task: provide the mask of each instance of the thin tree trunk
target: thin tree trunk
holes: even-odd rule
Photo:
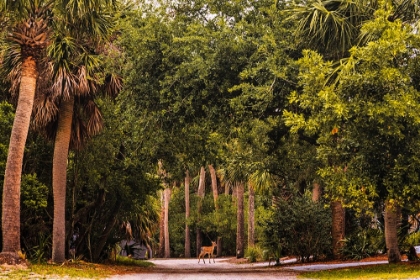
[[[223,249],[222,244],[223,244],[222,240],[222,237],[217,237],[217,247],[216,252],[217,250],[217,255],[218,257],[222,256],[222,247]]]
[[[201,166],[200,172],[200,176],[198,189],[197,193],[199,197],[197,210],[198,208],[198,216],[200,216],[201,212],[202,204],[205,194],[205,168]],[[199,254],[201,249],[202,243],[202,234],[201,229],[197,227],[196,230],[196,247],[197,257]]]
[[[169,203],[171,194],[171,190],[170,188],[166,188],[164,191],[164,201],[165,205],[164,218],[164,230],[165,250],[165,258],[170,258],[170,248],[169,229]]]
[[[190,231],[188,223],[188,220],[190,216],[190,200],[189,196],[190,196],[189,190],[190,184],[190,177],[188,169],[186,172],[185,179],[185,200],[186,214],[185,233],[185,253],[184,253],[186,258],[190,258],[191,256],[191,246],[190,235]]]
[[[67,165],[72,123],[74,102],[74,97],[70,96],[69,100],[63,100],[60,106],[57,129],[54,148],[52,178],[53,176],[53,192],[54,206],[52,250],[52,261],[56,263],[63,263],[65,259],[66,240],[65,217],[66,187],[67,177]]]
[[[314,202],[318,202],[320,198],[321,194],[321,188],[319,183],[315,182],[313,183],[312,200]]]
[[[117,221],[117,217],[119,213],[122,203],[122,199],[117,199],[114,207],[112,211],[111,216],[108,220],[108,221],[103,231],[101,236],[95,247],[95,252],[94,250],[93,257],[94,261],[98,261],[101,253],[102,252],[107,240],[108,240],[109,236]]]
[[[241,181],[240,183],[238,183],[236,187],[237,195],[237,227],[236,246],[236,257],[239,258],[243,258],[244,256],[244,185]]]
[[[213,196],[215,206],[216,214],[219,210],[218,199],[218,189],[216,172],[213,166],[213,165],[210,164],[208,167],[209,167],[209,171],[211,176],[211,181]],[[217,244],[216,257],[219,257],[222,249],[221,246],[221,239],[222,238],[218,237],[216,239]],[[220,242],[220,246],[219,248],[219,244]]]
[[[401,257],[400,252],[398,246],[398,237],[397,233],[398,227],[399,222],[398,207],[391,203],[387,200],[385,204],[385,238],[389,263],[397,263],[401,261]]]
[[[159,257],[163,258],[165,253],[164,226],[165,207],[164,202],[164,196],[163,191],[160,192],[161,200],[161,213],[159,223],[159,230],[160,228],[159,235],[159,251],[158,249]]]
[[[226,196],[230,194],[230,184],[229,183],[225,183],[225,186],[224,193]]]
[[[342,240],[345,236],[345,212],[342,206],[342,205],[341,201],[333,201],[335,202],[331,202],[332,214],[332,240],[333,256],[336,260],[337,259],[341,258],[341,251],[343,244]]]
[[[25,145],[27,138],[34,99],[36,87],[37,74],[36,62],[33,57],[28,57],[23,60],[21,68],[21,78],[18,101],[13,125],[10,140],[4,178],[2,205],[2,236],[3,242],[2,253],[16,257],[18,256],[17,252],[21,251],[20,236],[20,192],[22,168]]]
[[[248,247],[251,247],[255,245],[255,220],[254,216],[255,212],[255,193],[254,189],[250,183],[249,186],[248,206]]]
[[[211,182],[213,195],[216,212],[218,209],[218,204],[217,202],[218,198],[218,194],[217,179],[216,172],[213,166],[211,164],[207,167],[209,167],[209,171],[211,176]]]

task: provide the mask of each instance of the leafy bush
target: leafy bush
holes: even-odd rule
[[[379,229],[368,228],[366,229],[364,228],[351,234],[344,239],[344,245],[342,249],[342,254],[344,258],[351,259],[359,260],[363,258],[375,255],[385,246],[384,232]]]
[[[263,244],[264,249],[268,250],[269,254],[277,259],[277,263],[281,255],[295,255],[303,262],[329,255],[331,251],[331,236],[330,232],[331,226],[331,217],[330,210],[323,207],[323,203],[316,203],[311,200],[310,192],[303,195],[295,193],[292,197],[286,200],[280,198],[275,201],[274,205],[271,209],[271,216],[264,221]]]
[[[247,248],[245,252],[245,257],[248,258],[249,262],[253,263],[260,259],[261,259],[262,255],[262,251],[260,247],[256,246],[251,246]]]
[[[416,232],[411,234],[406,237],[403,243],[403,252],[404,250],[407,254],[408,259],[411,261],[417,260],[419,259],[417,256],[414,246],[416,246],[420,245],[420,232]]]

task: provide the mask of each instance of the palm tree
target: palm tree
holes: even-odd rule
[[[351,47],[356,44],[358,39],[360,28],[363,22],[372,18],[373,13],[377,6],[377,1],[358,0],[354,1],[350,0],[314,0],[305,5],[299,5],[289,10],[292,19],[299,21],[296,33],[296,38],[301,38],[299,44],[304,48],[311,48],[318,51],[328,58],[340,58],[346,55]]]
[[[268,190],[273,187],[275,181],[274,177],[268,170],[262,169],[258,169],[253,173],[249,176],[248,181],[248,246],[254,246],[255,240],[255,197],[255,191],[264,191]]]
[[[18,254],[21,248],[20,241],[20,188],[22,167],[25,144],[27,138],[37,83],[38,75],[38,67],[43,57],[49,41],[49,37],[50,29],[49,24],[51,13],[52,1],[39,1],[0,1],[0,13],[3,15],[2,20],[7,20],[6,25],[10,35],[7,38],[8,43],[13,43],[19,46],[20,50],[16,52],[15,68],[10,74],[11,78],[19,77],[19,81],[13,80],[14,84],[20,84],[17,88],[18,95],[18,99],[15,117],[11,135],[6,166],[3,190],[2,219],[2,229],[3,239],[2,256],[5,257],[9,256],[16,260],[19,259]],[[10,50],[17,49],[12,46]]]
[[[110,14],[114,1],[93,1],[65,2],[55,4],[57,9],[65,13],[56,13],[60,21],[56,20],[55,31],[48,53],[52,67],[52,78],[51,95],[45,97],[44,101],[39,103],[36,112],[36,121],[38,125],[47,127],[49,136],[54,139],[53,174],[54,217],[53,230],[53,240],[52,261],[60,263],[65,260],[66,229],[65,222],[65,207],[67,172],[67,159],[70,148],[80,149],[88,138],[100,131],[102,127],[102,118],[100,112],[93,99],[99,91],[114,95],[120,90],[121,85],[118,79],[107,79],[108,84],[114,84],[105,88],[100,84],[98,74],[103,72],[98,55],[105,50],[103,46],[109,43],[112,27]],[[47,110],[54,107],[58,108],[54,110]],[[48,104],[45,100],[51,100]]]

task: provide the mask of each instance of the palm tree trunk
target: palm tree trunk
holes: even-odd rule
[[[237,195],[237,227],[236,246],[236,257],[239,258],[243,258],[244,256],[244,185],[241,181],[239,184],[238,182],[236,187]]]
[[[17,252],[21,250],[20,239],[20,191],[21,179],[24,151],[28,133],[36,88],[36,82],[38,73],[36,67],[36,62],[33,57],[28,57],[23,60],[21,71],[21,78],[18,102],[10,140],[7,160],[4,179],[2,203],[2,230],[3,242],[2,253],[17,256]]]
[[[401,261],[401,257],[400,252],[398,246],[398,238],[397,231],[399,222],[398,207],[391,203],[388,199],[385,204],[385,238],[389,263],[396,263]]]
[[[190,258],[191,256],[191,248],[190,231],[188,223],[188,220],[190,216],[190,197],[189,199],[190,192],[189,194],[190,178],[189,172],[187,169],[186,173],[185,180],[184,188],[185,186],[185,200],[186,214],[185,233],[185,253],[184,253],[186,258]]]
[[[211,176],[211,182],[213,195],[216,212],[218,209],[218,204],[217,202],[218,198],[218,194],[217,179],[216,172],[213,166],[213,165],[210,164],[208,167],[209,167],[209,171]]]
[[[169,229],[169,203],[171,194],[171,190],[168,186],[164,191],[164,202],[165,206],[164,217],[164,233],[165,249],[165,253],[164,257],[166,258],[170,258],[170,248]]]
[[[52,261],[56,263],[63,263],[65,260],[65,250],[66,246],[65,237],[65,213],[67,170],[67,164],[71,132],[71,128],[73,115],[74,101],[74,96],[70,96],[69,100],[63,100],[60,106],[58,121],[57,132],[55,140],[53,160],[53,168],[52,172],[53,182],[53,191],[54,207],[52,257]]]
[[[248,208],[248,247],[253,246],[254,246],[255,242],[255,214],[255,193],[254,189],[250,183],[249,185]]]
[[[218,200],[218,189],[216,172],[212,164],[208,165],[211,177],[211,182],[213,195],[216,213],[217,213],[219,209]],[[221,237],[217,237],[217,244],[216,257],[218,257],[221,255],[222,245],[221,241]]]
[[[338,260],[341,256],[341,249],[343,245],[342,241],[345,235],[345,212],[342,206],[342,205],[341,201],[333,201],[335,202],[331,202],[332,214],[332,239],[333,257]]]
[[[198,210],[198,216],[200,216],[201,212],[202,204],[205,194],[205,168],[201,166],[200,172],[200,176],[198,189],[197,193],[199,198],[198,203],[197,212]],[[196,247],[197,257],[199,254],[201,249],[202,243],[202,234],[201,229],[197,227],[196,230]]]

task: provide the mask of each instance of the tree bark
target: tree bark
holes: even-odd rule
[[[237,227],[236,246],[236,257],[239,258],[243,258],[244,256],[244,185],[241,181],[239,184],[238,182],[236,187],[237,197]]]
[[[163,259],[165,252],[165,243],[164,236],[165,238],[164,231],[164,219],[165,213],[164,196],[163,191],[160,192],[161,200],[161,212],[159,224],[159,230],[160,228],[159,235],[159,247],[158,251],[159,257],[162,257]]]
[[[191,246],[190,235],[190,231],[188,223],[188,220],[190,216],[190,201],[189,197],[190,195],[189,191],[190,183],[190,177],[188,169],[186,172],[185,181],[185,200],[186,214],[185,233],[185,253],[184,253],[186,258],[190,258],[191,256]]]
[[[213,165],[210,164],[208,167],[209,167],[209,171],[211,176],[211,182],[213,195],[216,212],[218,209],[218,201],[217,203],[218,198],[218,194],[217,179],[216,172],[213,166]]]
[[[20,193],[21,179],[24,151],[27,138],[35,94],[37,77],[38,74],[35,59],[32,57],[28,57],[23,60],[21,68],[21,77],[18,101],[14,120],[11,134],[5,171],[4,179],[2,203],[2,230],[3,242],[2,253],[8,254],[17,257],[17,252],[21,251],[20,236]]]
[[[249,186],[248,206],[248,247],[251,247],[255,245],[255,197],[255,193],[254,189],[250,183]]]
[[[398,246],[398,234],[397,236],[398,230],[399,219],[398,210],[398,206],[395,205],[388,200],[387,200],[385,204],[385,237],[388,259],[389,263],[397,263],[401,261],[401,257],[400,252]]]
[[[201,166],[200,172],[200,176],[198,189],[197,193],[199,198],[198,203],[198,208],[197,206],[198,212],[198,217],[201,214],[202,202],[204,198],[205,194],[205,168]],[[202,233],[201,229],[197,227],[196,230],[196,247],[197,257],[199,254],[201,249],[202,243]]]
[[[316,183],[313,183],[312,200],[314,202],[318,202],[320,198],[321,194],[321,188],[319,183],[315,182]]]
[[[341,201],[333,201],[335,202],[331,202],[332,214],[332,240],[333,256],[336,260],[341,258],[341,251],[343,244],[342,240],[345,236],[345,212],[342,206],[342,205]]]
[[[213,166],[213,165],[210,164],[208,167],[209,167],[209,171],[211,176],[211,181],[213,196],[215,207],[216,213],[217,213],[219,209],[218,200],[218,188],[216,172]],[[217,242],[216,257],[220,256],[221,250],[222,250],[221,243],[221,238],[219,237],[217,237],[216,242]],[[219,246],[220,244],[220,248]]]
[[[164,230],[165,250],[165,258],[170,258],[170,248],[169,229],[169,203],[171,194],[171,190],[170,188],[166,188],[164,191],[164,201],[165,205],[164,218]]]
[[[53,223],[52,254],[52,261],[55,263],[63,263],[65,259],[66,240],[65,217],[66,192],[67,172],[67,165],[72,123],[74,103],[74,96],[70,96],[69,100],[63,100],[60,106],[57,129],[54,148],[52,178],[53,176],[53,189],[54,211]]]

